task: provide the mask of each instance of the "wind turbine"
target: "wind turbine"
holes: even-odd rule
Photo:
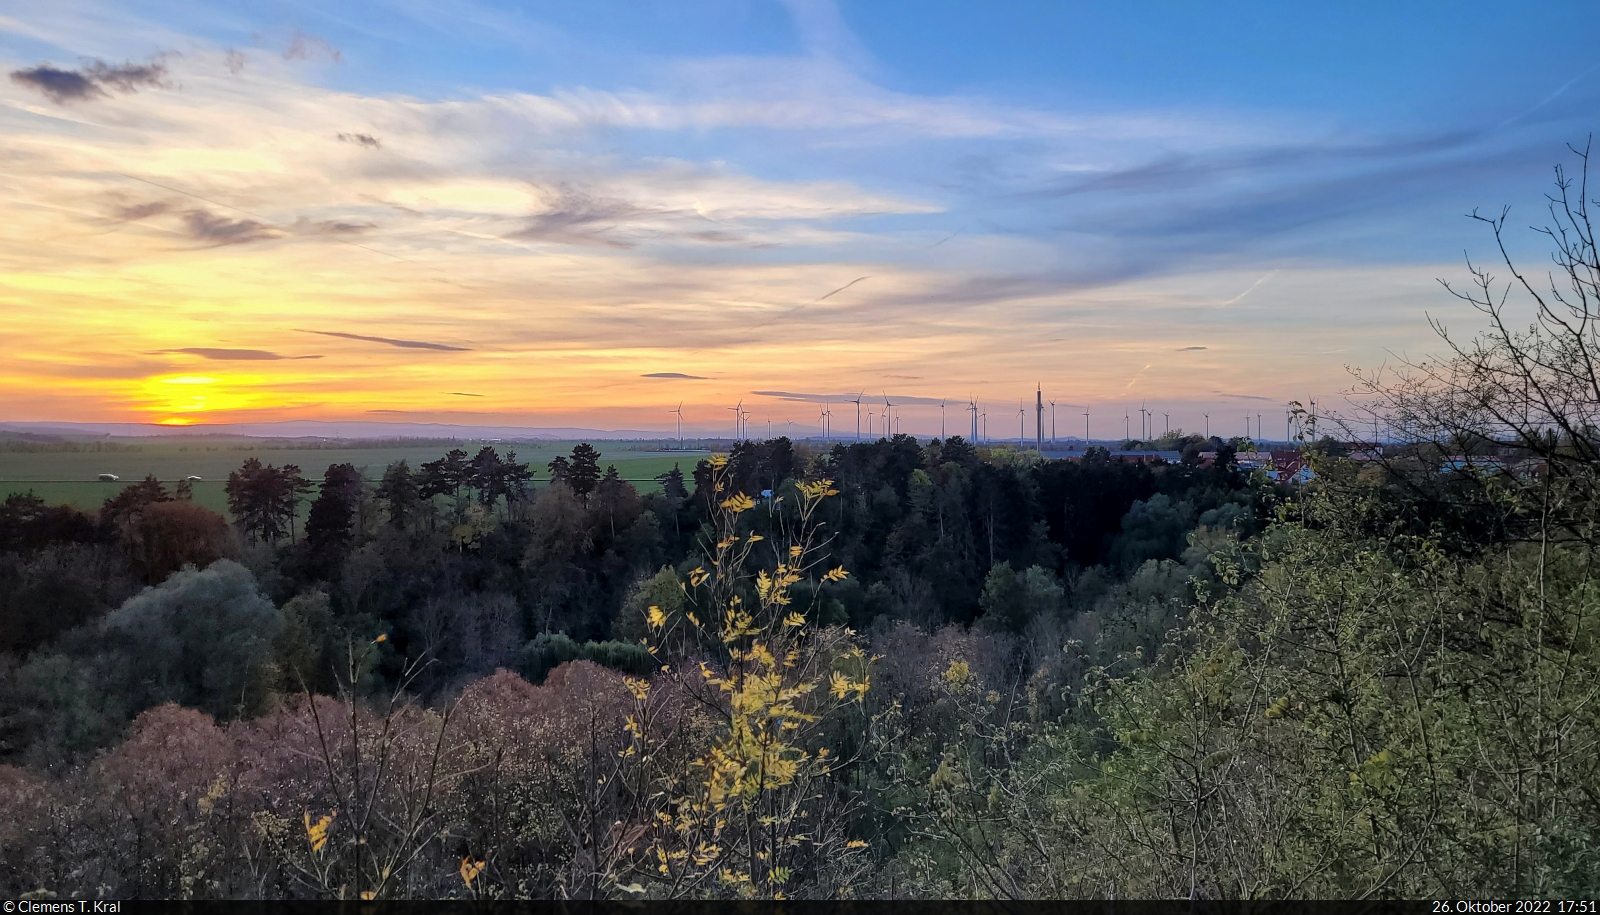
[[[1164,412],[1163,415],[1165,419],[1165,433],[1170,435],[1170,413]]]
[[[1042,433],[1043,421],[1043,410],[1044,402],[1042,396],[1042,385],[1036,384],[1036,422],[1035,426],[1036,436],[1036,451],[1042,453],[1043,449],[1043,437]]]
[[[1264,436],[1264,433],[1262,423],[1262,416],[1259,412],[1257,415],[1257,423],[1256,427],[1258,436]]]
[[[1205,427],[1206,437],[1208,441],[1210,438],[1209,429],[1209,412],[1204,414],[1205,420]]]
[[[945,416],[945,401],[942,397],[940,404],[941,416],[941,440],[946,439]]]
[[[886,409],[885,413],[886,425],[886,438],[893,438],[893,405],[887,396],[886,391],[883,393]]]
[[[683,444],[681,424],[682,422],[682,401],[674,411],[677,417],[677,433],[679,448],[681,452],[683,449]]]
[[[733,408],[727,408],[735,412],[736,426],[733,437],[736,442],[740,440],[742,406],[742,400],[739,405]]]
[[[1125,440],[1131,440],[1131,416],[1128,410],[1125,407]]]
[[[1083,414],[1085,418],[1085,435],[1084,440],[1086,449],[1091,438],[1090,433],[1090,413],[1086,404],[1086,408]]]
[[[875,434],[875,413],[869,404],[868,411],[868,434]]]
[[[971,412],[971,426],[970,443],[977,444],[979,437],[978,433],[979,429],[978,408],[975,400],[969,393],[969,405],[967,409]]]
[[[1051,439],[1052,449],[1057,448],[1057,434],[1055,410],[1056,402],[1050,400],[1051,414],[1051,426],[1052,434]]]
[[[861,403],[861,394],[865,392],[861,392],[851,401],[855,404],[856,410],[856,415],[855,419],[856,425],[855,433],[856,443],[861,441],[860,419]]]
[[[1019,452],[1024,446],[1025,424],[1025,416],[1026,412],[1023,400],[1019,400],[1019,435],[1018,446]]]
[[[982,441],[987,444],[987,414],[985,410],[979,414],[982,421]]]

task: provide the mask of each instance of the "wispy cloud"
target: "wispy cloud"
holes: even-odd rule
[[[644,378],[663,379],[704,380],[709,380],[704,376],[700,376],[674,372],[659,372],[644,374],[640,376]]]
[[[162,201],[153,201],[140,204],[122,206],[116,207],[116,214],[119,219],[132,222],[167,213],[173,208],[169,203]]]
[[[335,63],[342,61],[342,52],[323,38],[296,29],[282,55],[285,60],[304,60],[325,59]]]
[[[1208,349],[1208,347],[1199,345],[1194,345],[1192,346],[1187,346],[1176,349],[1177,352],[1182,352],[1203,351]]]
[[[200,209],[194,209],[183,213],[183,222],[189,237],[215,246],[238,245],[279,237],[279,230],[253,219],[231,219]]]
[[[336,332],[297,329],[299,332],[366,342],[377,343],[400,348],[455,352],[468,352],[468,348],[438,343]]]
[[[372,149],[378,149],[382,147],[382,143],[380,139],[372,135],[364,133],[351,133],[341,132],[336,135],[337,140]]]
[[[609,234],[620,225],[646,215],[648,211],[625,200],[597,196],[572,188],[559,188],[549,193],[548,207],[545,211],[529,218],[522,229],[507,234],[509,238],[626,248],[634,246],[635,242]]]
[[[228,361],[265,361],[319,359],[325,357],[316,354],[293,356],[288,356],[265,350],[198,347],[185,347],[152,351],[146,355],[171,354],[191,355],[211,360]]]

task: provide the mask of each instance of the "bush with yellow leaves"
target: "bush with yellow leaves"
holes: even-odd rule
[[[871,661],[847,629],[815,627],[790,590],[803,581],[838,582],[848,577],[842,566],[824,570],[827,541],[817,508],[836,491],[829,480],[796,483],[788,506],[775,496],[769,537],[752,532],[748,516],[757,505],[748,494],[728,491],[730,474],[726,457],[712,458],[712,532],[704,546],[704,561],[687,575],[685,612],[670,616],[655,605],[646,610],[651,652],[668,637],[699,646],[699,663],[664,666],[656,682],[630,678],[636,709],[626,726],[634,741],[622,753],[639,761],[637,791],[654,799],[630,862],[636,881],[619,890],[648,897],[768,897],[844,895],[868,863],[866,844],[847,834],[851,796],[840,788],[839,775],[850,766],[825,745],[823,728],[860,711],[870,684]],[[714,721],[705,749],[686,769],[651,766],[658,745],[653,694],[665,681],[687,693]]]

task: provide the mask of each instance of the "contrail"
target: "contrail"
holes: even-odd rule
[[[1125,387],[1124,391],[1131,389],[1143,376],[1152,366],[1152,364],[1146,364],[1142,369],[1137,372]]]
[[[1269,272],[1260,278],[1243,292],[1233,298],[1221,303],[1221,307],[1226,307],[1236,303],[1246,297],[1260,285],[1278,272],[1276,269]]]
[[[1541,109],[1560,96],[1573,85],[1600,67],[1600,63],[1583,71],[1568,81],[1549,96],[1528,110],[1509,118],[1497,125],[1496,129],[1502,128]]]
[[[828,293],[808,304],[813,304],[825,300],[838,293],[843,291],[860,282],[870,278],[870,276],[863,276],[857,278],[842,286]],[[799,307],[805,307],[804,305]]]

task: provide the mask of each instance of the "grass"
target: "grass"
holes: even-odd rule
[[[547,463],[557,455],[569,454],[575,442],[505,443],[472,442],[382,443],[369,446],[344,442],[316,446],[301,440],[247,439],[159,440],[118,440],[116,451],[0,451],[0,496],[29,491],[51,503],[63,503],[92,511],[127,485],[152,474],[169,485],[193,474],[204,478],[192,484],[196,503],[226,514],[225,479],[250,457],[271,465],[297,464],[308,479],[319,480],[329,464],[352,463],[371,481],[376,481],[391,462],[405,459],[415,472],[422,463],[438,459],[454,446],[471,453],[490,443],[502,454],[514,449],[518,460],[529,464],[538,480],[548,480]],[[660,490],[654,477],[679,465],[687,478],[706,452],[671,452],[626,450],[631,447],[596,441],[602,469],[613,463],[641,492]],[[113,483],[96,479],[100,473],[116,473],[121,479]]]

